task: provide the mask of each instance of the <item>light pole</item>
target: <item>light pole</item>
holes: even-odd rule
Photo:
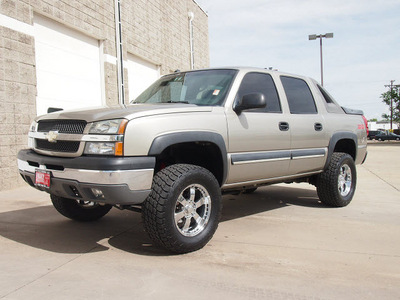
[[[316,40],[318,37],[320,40],[320,56],[321,74],[321,84],[323,87],[323,63],[322,46],[322,38],[333,38],[333,33],[327,33],[323,35],[322,34],[318,35],[314,34],[313,35],[309,35],[309,40]]]

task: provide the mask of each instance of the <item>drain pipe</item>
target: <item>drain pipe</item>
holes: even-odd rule
[[[193,28],[193,24],[194,14],[193,12],[189,12],[188,14],[189,22],[189,32],[190,50],[191,66],[191,70],[195,69],[194,68],[194,45]]]
[[[120,0],[115,0],[115,18],[116,40],[116,44],[117,66],[117,74],[118,94],[119,104],[123,105],[124,103],[125,105],[124,94],[124,84],[123,63],[122,40],[122,34],[121,15]]]

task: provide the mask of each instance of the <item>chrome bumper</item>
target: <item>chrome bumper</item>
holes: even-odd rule
[[[35,188],[61,197],[78,199],[116,205],[132,205],[142,203],[150,193],[154,171],[155,159],[151,157],[129,158],[108,158],[106,162],[103,157],[99,158],[91,157],[86,159],[81,157],[77,159],[48,157],[37,154],[30,150],[21,150],[18,156],[18,166],[20,174],[28,184]],[[35,173],[38,169],[51,172],[51,179],[50,188],[46,188],[35,185]],[[101,191],[100,195],[93,190]],[[99,168],[108,168],[105,170],[99,170]],[[81,163],[89,160],[89,163]],[[82,168],[77,168],[80,164]]]

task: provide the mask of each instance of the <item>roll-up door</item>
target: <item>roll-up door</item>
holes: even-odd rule
[[[74,109],[86,107],[100,106],[102,103],[102,92],[99,41],[82,33],[69,28],[55,21],[39,16],[35,15],[34,20],[35,47],[37,84],[37,114],[40,115],[47,112],[48,107],[56,107],[66,109]]]
[[[129,96],[129,101],[134,99],[150,85],[159,78],[160,74],[158,66],[154,64],[131,54],[128,54],[128,60],[127,64],[128,74]]]

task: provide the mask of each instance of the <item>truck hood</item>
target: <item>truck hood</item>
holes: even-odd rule
[[[37,117],[36,120],[63,119],[67,119],[84,120],[88,122],[98,121],[110,119],[124,118],[129,120],[142,117],[156,115],[181,113],[202,112],[211,112],[213,107],[207,106],[199,106],[188,104],[176,104],[166,103],[164,104],[144,104],[122,105],[74,110],[55,112]]]

